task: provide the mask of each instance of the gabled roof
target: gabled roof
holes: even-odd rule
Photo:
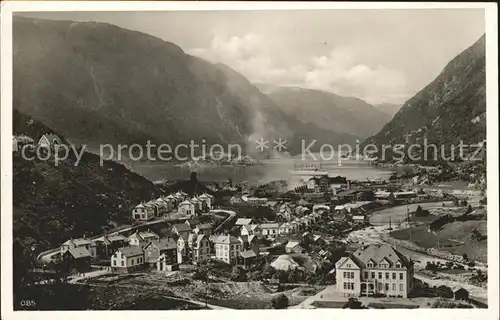
[[[191,231],[191,227],[188,224],[184,223],[182,224],[176,224],[172,227],[174,228],[179,232],[187,231]]]
[[[125,241],[127,238],[124,236],[120,234],[114,234],[116,235],[111,235],[107,236],[110,241],[112,242],[121,241]]]
[[[134,256],[143,255],[144,254],[142,249],[139,247],[134,246],[131,246],[127,247],[119,248],[118,251],[119,251],[126,257],[130,257]]]
[[[240,252],[240,256],[245,259],[252,258],[257,256],[255,252],[252,250],[248,250]]]
[[[65,245],[69,245],[71,243],[78,247],[80,246],[84,246],[85,245],[90,244],[91,241],[88,239],[80,238],[76,238],[78,239],[72,239],[68,240],[62,244]]]
[[[279,223],[263,223],[265,224],[260,224],[260,228],[265,229],[275,229],[279,228]]]
[[[160,237],[155,233],[150,231],[146,231],[144,232],[139,232],[139,234],[143,239],[152,238],[156,238]]]
[[[292,249],[293,248],[299,245],[300,243],[297,241],[289,241],[286,246],[286,248]]]
[[[351,256],[363,265],[364,268],[370,259],[376,262],[381,261],[385,258],[393,265],[397,263],[398,259],[404,267],[408,268],[411,263],[408,258],[396,250],[391,246],[387,244],[373,244],[364,249],[359,249]]]
[[[247,225],[251,224],[253,220],[250,218],[238,218],[235,224],[236,225]]]
[[[136,206],[134,207],[137,208],[144,208],[144,205],[141,203]]]
[[[192,218],[188,220],[187,219],[185,223],[189,223],[189,225],[194,226],[196,226],[200,224],[201,223],[199,219],[197,218]]]
[[[219,244],[224,244],[239,243],[239,239],[233,236],[227,235],[222,235],[224,236],[219,236],[213,240],[214,243]]]
[[[192,203],[188,200],[185,200],[179,204],[179,206],[184,205],[188,205],[190,206],[194,204]]]
[[[163,239],[151,241],[150,243],[143,248],[145,249],[150,246],[156,246],[160,251],[172,249],[176,249],[178,247],[177,246],[176,242],[170,239],[163,238]]]
[[[84,247],[78,247],[74,248],[70,248],[68,251],[74,259],[78,259],[83,258],[90,257],[91,255],[90,251]]]
[[[136,238],[141,241],[145,240],[144,239],[140,234],[141,233],[136,232],[138,231],[135,232],[127,238],[130,239]]]
[[[206,223],[202,224],[200,224],[196,225],[196,229],[197,227],[200,231],[201,230],[211,229],[213,227],[210,224]]]

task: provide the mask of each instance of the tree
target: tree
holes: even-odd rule
[[[288,297],[284,294],[280,294],[272,298],[272,305],[273,309],[287,309],[288,307],[289,301]]]
[[[232,270],[231,279],[233,281],[239,282],[243,282],[247,281],[247,276],[245,272],[241,266],[234,266]]]
[[[468,205],[467,199],[466,201],[465,199],[461,201],[460,204],[460,205],[465,207],[466,206]]]
[[[468,261],[468,256],[465,252],[462,256],[462,257],[464,261]]]
[[[343,307],[343,309],[364,309],[362,303],[355,298],[352,297],[348,299],[348,300]]]
[[[471,205],[469,204],[465,213],[466,214],[468,214],[472,212],[473,211]]]

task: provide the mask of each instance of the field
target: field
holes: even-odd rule
[[[172,309],[179,310],[203,308],[205,302],[212,305],[235,309],[271,309],[271,300],[278,293],[276,288],[257,282],[220,282],[212,281],[208,285],[204,282],[191,279],[181,272],[174,272],[169,276],[164,274],[154,273],[123,277],[119,280],[107,285],[97,279],[89,281],[96,296],[94,304],[97,309],[105,310],[112,309],[116,310],[133,309],[168,310]],[[307,286],[287,285],[282,291],[289,299],[289,305],[297,305],[310,295],[313,295],[324,288],[320,286]],[[189,300],[184,301],[176,299]]]
[[[411,241],[423,248],[434,248],[454,254],[459,255],[467,254],[470,259],[487,262],[487,241],[474,241],[471,237],[472,231],[477,228],[480,233],[486,235],[487,220],[478,220],[476,221],[456,221],[445,225],[439,233],[439,248],[438,245],[438,236],[431,233],[427,232],[427,226],[424,225],[411,228]],[[392,237],[402,240],[410,240],[410,233],[408,228],[391,232]]]

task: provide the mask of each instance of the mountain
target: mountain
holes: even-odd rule
[[[279,108],[287,114],[292,115],[305,122],[311,122],[324,129],[336,131],[361,137],[367,137],[377,132],[384,124],[390,120],[390,115],[377,109],[377,108],[358,98],[341,96],[328,92],[297,87],[282,87],[265,84],[257,84],[256,86],[273,101],[274,101]]]
[[[59,245],[68,238],[96,234],[116,225],[129,223],[131,208],[141,201],[159,195],[162,191],[150,181],[128,169],[124,165],[111,161],[104,161],[101,167],[99,156],[91,153],[84,153],[78,166],[74,155],[56,165],[53,158],[43,161],[36,157],[32,160],[25,159],[20,152],[13,152],[13,225],[15,238],[19,238],[25,248],[34,247],[37,252]],[[26,135],[37,141],[43,134],[54,131],[49,127],[33,118],[14,110],[13,115],[13,130],[15,135]]]
[[[68,140],[76,144],[86,144],[94,148],[103,143],[120,144],[144,143],[149,140],[156,144],[189,144],[192,139],[199,144],[204,138],[207,145],[218,143],[247,145],[256,135],[268,139],[278,136],[298,141],[300,132],[304,131],[303,123],[283,114],[280,109],[243,77],[227,67],[218,66],[199,58],[188,55],[177,45],[139,32],[123,29],[105,23],[44,20],[20,17],[13,18],[14,85],[13,100],[14,108],[38,119],[64,135]],[[320,131],[324,135],[334,138],[340,135],[330,130],[320,130],[311,124],[311,131]],[[247,150],[256,151],[253,146]]]
[[[374,104],[374,108],[375,107],[379,110],[389,115],[391,118],[400,110],[401,106],[400,104],[382,103],[380,104]]]
[[[385,144],[393,145],[398,144],[423,143],[425,137],[429,144],[432,143],[447,148],[453,145],[457,146],[462,139],[465,144],[475,144],[483,141],[486,137],[486,102],[485,69],[485,36],[483,35],[480,39],[449,62],[438,76],[430,83],[414,96],[403,104],[392,120],[384,126],[380,132],[366,140],[363,144],[374,144],[378,146]]]

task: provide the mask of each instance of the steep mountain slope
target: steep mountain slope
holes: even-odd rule
[[[401,106],[400,104],[382,103],[380,104],[375,104],[374,107],[375,107],[382,112],[383,112],[389,115],[391,118],[400,110]]]
[[[144,143],[149,139],[155,143],[188,144],[192,139],[199,144],[204,138],[207,144],[220,143],[224,144],[233,143],[246,144],[254,134],[290,137],[296,131],[294,119],[284,120],[278,108],[270,101],[262,102],[266,97],[258,92],[247,80],[233,84],[226,71],[204,60],[186,54],[176,45],[138,32],[122,29],[105,23],[61,21],[55,21],[15,17],[13,25],[14,77],[14,107],[19,110],[40,120],[61,133],[74,143],[86,143],[91,147],[102,143],[119,144]],[[335,136],[334,132],[327,131],[330,136]]]
[[[160,194],[161,190],[148,180],[132,172],[122,165],[111,161],[106,161],[100,167],[99,156],[86,152],[77,166],[74,155],[56,166],[53,159],[42,161],[35,157],[31,160],[24,159],[20,152],[13,152],[13,201],[14,213],[13,218],[15,238],[19,238],[25,248],[35,247],[36,252],[58,245],[69,238],[100,233],[107,227],[113,227],[115,223],[129,223],[130,209],[141,201]],[[37,141],[43,134],[54,130],[32,118],[14,110],[13,117],[13,130],[16,135],[28,135]]]
[[[278,105],[281,110],[306,122],[314,123],[322,128],[363,137],[367,137],[377,132],[386,122],[390,120],[390,116],[371,105],[360,99],[352,97],[343,97],[329,92],[307,89],[296,87],[280,87],[267,84],[257,84],[257,87]]]
[[[372,143],[376,145],[388,144],[393,145],[400,143],[406,144],[413,143],[423,143],[425,137],[428,142],[446,146],[457,145],[461,139],[465,144],[482,142],[486,137],[486,126],[485,122],[486,110],[485,63],[485,36],[483,35],[479,40],[448,63],[438,77],[405,103],[393,119],[377,134],[366,140],[364,144]]]

